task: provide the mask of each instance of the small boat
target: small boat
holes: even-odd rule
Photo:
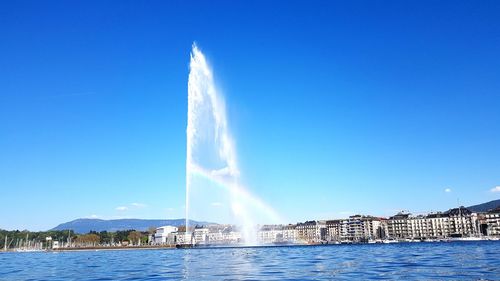
[[[481,241],[485,240],[484,238],[471,236],[472,237],[465,237],[453,238],[449,240],[451,241]]]
[[[394,239],[386,239],[382,240],[382,243],[386,244],[397,243],[398,243],[398,241]]]
[[[193,244],[176,244],[176,248],[179,249],[193,248]]]

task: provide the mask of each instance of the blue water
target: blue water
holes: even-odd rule
[[[317,246],[289,247],[237,248],[195,249],[96,251],[41,253],[0,253],[0,280],[500,280],[500,242],[454,242],[452,243],[415,243]]]

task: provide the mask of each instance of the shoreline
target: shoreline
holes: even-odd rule
[[[99,251],[104,250],[109,251],[118,250],[116,251],[133,250],[158,250],[162,249],[167,250],[176,249],[174,244],[173,246],[169,245],[170,246],[132,246],[104,247],[106,246],[98,247],[100,246],[92,247],[83,247],[63,248],[59,248],[55,249],[45,250],[47,252],[59,252],[80,251]]]
[[[334,243],[326,244],[316,243],[304,244],[268,244],[251,246],[245,245],[229,245],[209,246],[179,247],[177,245],[159,246],[130,246],[108,247],[82,247],[64,248],[36,250],[23,250],[17,251],[13,249],[5,251],[0,251],[0,253],[24,253],[43,252],[47,253],[68,252],[102,251],[120,251],[143,250],[173,250],[180,249],[178,250],[193,249],[223,249],[246,248],[264,248],[287,247],[321,247],[365,245],[389,245],[400,244],[439,243],[437,244],[446,243],[456,243],[487,242],[498,242],[499,240],[485,240],[465,241],[456,240],[454,241],[431,241],[413,242],[405,241],[394,243],[352,243],[332,244]]]

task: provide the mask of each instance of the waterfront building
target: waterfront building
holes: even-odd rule
[[[193,234],[190,232],[179,231],[172,234],[174,234],[174,243],[172,244],[181,244],[179,245],[188,244],[192,244],[193,242]]]
[[[304,242],[308,241],[312,241],[315,240],[316,236],[316,221],[307,221],[303,223],[298,223],[296,224],[296,228],[298,232],[298,239],[304,241]]]
[[[206,235],[208,238],[204,238],[206,243],[208,240],[208,244],[232,244],[241,242],[241,233],[237,230],[235,226],[231,225],[211,225],[207,227],[208,231],[203,230],[201,235]]]
[[[317,232],[317,236],[319,233],[319,241],[316,242],[323,242],[327,240],[327,235],[326,220],[319,220],[321,221],[317,221],[317,226],[316,230]]]
[[[497,208],[489,211],[483,214],[482,213],[481,222],[481,233],[484,235],[492,236],[496,237],[500,237],[500,207]]]
[[[260,243],[265,244],[269,244],[283,241],[283,226],[281,225],[263,225],[258,232],[258,239]]]
[[[430,239],[447,237],[450,232],[449,225],[449,217],[444,213],[438,212],[436,213],[432,213],[424,217],[426,221],[427,225],[427,231],[424,236],[420,237],[423,239],[432,238]]]
[[[164,244],[173,244],[173,236],[170,234],[177,232],[179,228],[172,226],[164,226],[156,228],[154,236],[154,243],[159,245]]]
[[[322,238],[326,238],[326,221],[307,221],[303,223],[297,223],[296,227],[298,239],[304,242],[309,243],[318,243],[322,241]]]
[[[346,238],[351,241],[361,242],[367,235],[366,230],[365,223],[360,215],[356,215],[354,216],[350,216],[348,220],[347,221],[347,232],[348,236],[344,238]]]
[[[468,237],[476,237],[481,235],[500,236],[500,208],[486,213],[475,213],[463,207],[458,207],[445,212],[440,212],[423,215],[413,216],[409,213],[401,212],[388,219],[364,215],[353,215],[345,219],[309,221],[286,225],[264,225],[256,232],[258,242],[262,244],[285,243],[307,243],[346,242],[351,243],[366,242],[391,238],[390,240],[426,240]],[[195,226],[186,233],[173,226],[166,226],[158,228],[153,236],[155,244],[216,244],[234,244],[242,242],[242,235],[234,225],[210,225],[206,226]]]
[[[209,242],[209,229],[205,227],[200,227],[196,226],[193,232],[193,237],[195,244],[201,244],[201,245],[210,243]]]
[[[346,230],[344,235],[344,232],[343,234],[342,227],[346,224],[342,223],[342,220],[327,220],[326,223],[327,239],[325,240],[330,241],[341,241],[344,236],[345,236],[347,232]]]
[[[433,220],[428,219],[424,216],[420,215],[413,218],[407,220],[408,228],[407,236],[398,237],[401,238],[420,239],[431,236],[429,234],[430,226],[433,225],[429,222]]]
[[[283,242],[294,243],[296,243],[298,239],[298,232],[296,228],[296,225],[290,224],[283,227]]]
[[[297,234],[298,239],[304,241],[314,243],[318,243],[327,240],[327,229],[326,220],[320,220],[318,221],[307,221],[303,223],[297,223],[295,227]]]
[[[257,234],[259,242],[263,244],[280,243],[292,243],[296,241],[297,237],[297,232],[295,226],[290,224],[285,226],[283,225],[263,225],[259,230]]]
[[[242,236],[240,232],[235,230],[232,228],[226,228],[222,233],[223,244],[233,244],[240,243],[242,238]]]
[[[388,226],[388,235],[393,238],[404,238],[409,237],[408,225],[408,221],[410,217],[409,213],[400,212],[394,216],[389,218],[388,222],[387,220]]]
[[[367,216],[365,216],[361,219],[364,221],[365,233],[366,236],[363,238],[371,240],[378,239],[382,239],[386,238],[387,228],[387,224],[386,219],[377,217]]]
[[[450,236],[455,237],[462,237],[475,236],[479,234],[478,219],[477,213],[475,213],[466,208],[462,206],[461,207],[452,209],[445,213],[449,216],[449,230]]]
[[[263,225],[259,230],[257,234],[259,242],[263,244],[282,243],[296,243],[298,239],[298,232],[295,225],[290,224],[288,225]]]
[[[453,237],[469,237],[479,235],[479,223],[477,214],[463,207],[455,208],[443,213],[432,213],[425,216],[412,216],[408,213],[399,213],[387,220],[388,235],[393,238],[402,239],[431,239]]]
[[[209,239],[209,243],[212,244],[222,244],[223,239],[221,231],[215,231],[217,232],[210,231],[208,235]]]
[[[177,232],[172,232],[170,234],[169,232],[167,239],[167,243],[165,244],[171,245],[175,245],[177,242]]]
[[[326,241],[337,241],[364,242],[370,240],[384,238],[387,232],[387,225],[385,219],[370,216],[354,215],[347,219],[326,221],[327,237]]]

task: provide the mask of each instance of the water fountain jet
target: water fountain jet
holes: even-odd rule
[[[229,130],[224,101],[221,94],[216,89],[212,72],[204,55],[195,44],[193,44],[190,62],[190,70],[188,82],[188,113],[186,134],[187,138],[186,161],[186,234],[189,230],[189,220],[191,212],[194,187],[204,194],[202,199],[206,201],[206,197],[215,192],[214,186],[221,187],[219,194],[223,197],[227,195],[229,203],[228,209],[232,212],[235,222],[241,226],[242,234],[245,245],[257,245],[256,224],[257,215],[265,216],[265,220],[275,222],[282,221],[275,211],[261,200],[249,192],[240,182],[240,174],[234,142]],[[200,205],[207,202],[200,201]]]

